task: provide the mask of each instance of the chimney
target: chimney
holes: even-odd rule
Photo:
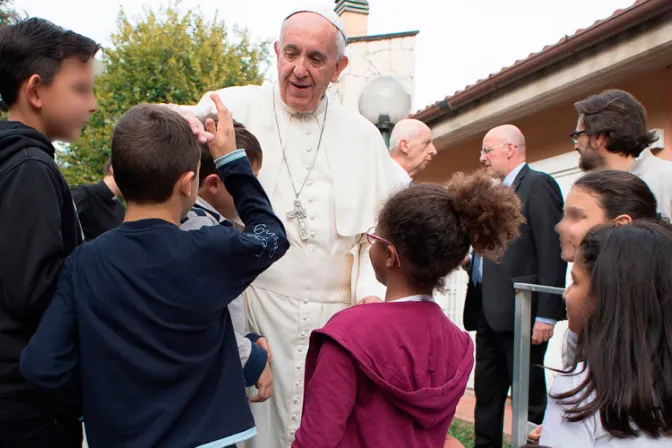
[[[335,11],[340,17],[343,22],[347,37],[358,37],[367,35],[369,5],[367,0],[335,0]]]

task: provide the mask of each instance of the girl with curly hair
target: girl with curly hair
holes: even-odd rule
[[[370,257],[378,280],[387,287],[385,302],[359,305],[338,313],[321,329],[312,334],[306,364],[305,398],[302,422],[292,446],[296,448],[399,446],[410,447],[442,447],[458,403],[464,392],[474,361],[472,339],[446,317],[432,297],[434,290],[443,287],[443,279],[461,264],[472,245],[483,256],[498,258],[516,235],[522,221],[520,201],[513,190],[493,181],[487,174],[480,172],[469,175],[459,173],[453,176],[446,186],[414,184],[392,196],[383,207],[376,227],[366,234],[371,244]]]

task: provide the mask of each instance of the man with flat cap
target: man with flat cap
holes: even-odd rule
[[[266,402],[251,405],[259,434],[247,444],[252,447],[271,448],[289,447],[300,422],[303,402],[305,357],[311,332],[323,326],[335,313],[359,302],[375,302],[384,297],[384,287],[377,282],[368,256],[369,246],[362,234],[375,225],[378,210],[382,203],[399,184],[397,171],[378,130],[362,116],[345,108],[326,94],[329,84],[336,81],[349,62],[345,54],[346,38],[341,19],[329,9],[309,8],[295,11],[283,21],[279,39],[274,46],[277,57],[278,83],[259,86],[230,87],[216,92],[231,111],[234,119],[244,124],[260,141],[264,154],[259,180],[270,198],[275,212],[284,222],[291,245],[285,257],[260,276],[246,292],[246,307],[249,330],[262,335],[269,341],[272,354],[271,367],[274,377],[274,396]],[[209,92],[196,106],[176,106],[188,120],[203,142],[208,138],[197,119],[215,111]]]

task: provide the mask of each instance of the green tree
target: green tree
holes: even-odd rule
[[[113,127],[122,114],[135,105],[142,103],[161,103],[194,104],[208,91],[231,86],[261,83],[268,60],[268,42],[251,42],[247,30],[235,27],[231,36],[224,23],[216,17],[208,22],[200,12],[190,10],[183,15],[178,12],[177,3],[167,8],[149,12],[144,19],[134,23],[129,20],[122,10],[119,15],[117,31],[111,36],[112,48],[105,50],[102,61],[102,74],[96,79],[96,94],[99,110],[91,118],[78,142],[63,149],[58,158],[69,185],[95,181],[101,176],[105,162],[109,156]]]
[[[11,6],[12,0],[0,0],[0,26],[5,25],[15,19],[17,15],[15,11]]]

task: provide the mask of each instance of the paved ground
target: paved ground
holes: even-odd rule
[[[474,420],[475,396],[472,390],[467,389],[464,396],[459,402],[455,417],[456,419],[473,424]],[[509,398],[505,410],[504,434],[510,436],[511,432],[512,418],[511,403]]]
[[[474,420],[475,397],[472,390],[467,389],[464,396],[459,402],[455,417],[456,419],[473,424]],[[505,413],[504,434],[510,437],[511,433],[512,413],[510,400],[507,400],[507,402]],[[87,448],[86,441],[82,448]]]

